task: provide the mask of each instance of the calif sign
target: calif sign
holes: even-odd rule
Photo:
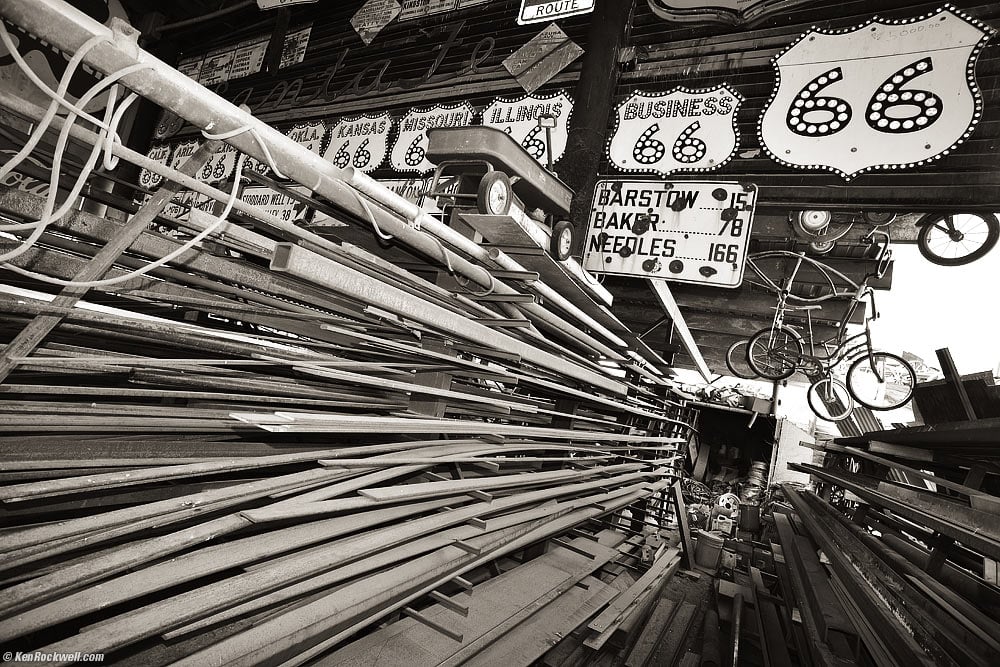
[[[976,58],[993,32],[991,28],[947,6],[927,16],[901,21],[884,21],[874,16],[868,23],[845,31],[831,32],[813,29],[774,59],[779,82],[759,122],[760,143],[775,160],[792,167],[831,170],[848,179],[869,170],[919,166],[949,153],[968,137],[982,116],[982,101],[974,75]]]
[[[594,0],[522,0],[517,23],[523,25],[545,21],[551,21],[557,19],[593,11],[594,7]]]

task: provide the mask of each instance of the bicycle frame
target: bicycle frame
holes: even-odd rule
[[[885,237],[884,241],[875,241],[880,247],[875,274],[868,274],[859,285],[830,267],[805,257],[805,253],[796,253],[797,259],[785,286],[778,289],[778,299],[768,341],[769,355],[792,364],[797,368],[808,365],[818,369],[818,375],[827,375],[838,364],[866,353],[871,360],[871,368],[880,381],[884,378],[875,366],[870,328],[870,322],[878,317],[873,290],[868,284],[871,277],[881,277],[887,269],[891,251],[888,246],[888,234],[873,231],[869,236],[873,237],[877,234]],[[825,300],[845,295],[838,291],[830,278],[831,274],[838,276],[854,288],[850,303],[838,323],[836,335],[819,342],[826,354],[818,355],[813,331],[811,310],[820,306],[795,306],[788,303],[792,297],[791,288],[804,260],[808,261],[827,277],[833,288],[831,294],[813,299],[813,301]],[[808,330],[808,352],[796,352],[774,348],[775,334],[785,326],[785,317],[787,310],[805,310]],[[847,337],[847,328],[858,306],[866,297],[871,302],[871,311],[865,315],[864,332]],[[764,275],[756,265],[749,262],[756,273],[771,284],[777,286]],[[787,329],[802,339],[794,326],[789,325]],[[763,253],[757,257],[772,256],[776,253]]]

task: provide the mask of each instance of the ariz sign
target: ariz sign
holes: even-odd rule
[[[517,22],[522,25],[539,22],[548,21],[590,12],[594,9],[594,0],[522,0],[521,7]]]
[[[735,117],[744,98],[727,86],[722,85],[711,89],[697,90],[678,88],[664,94],[655,94],[636,91],[617,107],[615,128],[608,143],[608,157],[611,164],[624,172],[646,172],[664,175],[680,171],[706,171],[718,168],[730,160],[738,147],[739,140]]]
[[[885,21],[877,18],[847,31],[833,32],[813,29],[774,59],[779,83],[761,118],[759,130],[761,143],[773,159],[792,167],[831,170],[847,178],[875,169],[895,169],[921,165],[946,155],[966,139],[982,116],[982,100],[974,76],[975,61],[993,31],[989,27],[948,7],[932,14],[907,21]]]

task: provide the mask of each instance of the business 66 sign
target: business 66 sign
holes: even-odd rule
[[[665,176],[678,171],[701,172],[717,169],[730,160],[739,146],[739,137],[735,119],[743,99],[741,95],[724,84],[710,89],[693,90],[677,88],[666,93],[635,92],[617,107],[615,128],[608,143],[608,159],[620,171],[654,173]]]
[[[761,118],[759,128],[761,144],[774,159],[791,167],[828,169],[849,178],[873,169],[902,168],[923,164],[947,154],[967,138],[982,116],[982,103],[974,75],[976,58],[993,32],[991,28],[947,6],[927,16],[903,21],[887,21],[877,18],[847,31],[810,30],[774,60],[779,82]]]

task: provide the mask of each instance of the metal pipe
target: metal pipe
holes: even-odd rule
[[[527,269],[512,258],[501,251],[494,249],[495,256],[480,245],[431,216],[414,204],[396,193],[389,190],[372,178],[352,167],[347,167],[341,171],[346,182],[408,220],[429,231],[442,240],[461,250],[481,262],[494,261],[504,269],[512,271],[526,271]],[[616,345],[625,348],[629,347],[626,342],[571,303],[560,294],[540,281],[534,281],[530,287],[558,307],[566,311]]]
[[[221,202],[229,201],[229,194],[149,158],[116,142],[111,148],[114,154],[153,173],[179,183],[192,190]],[[538,304],[522,304],[522,309],[557,333],[615,361],[626,359],[616,351]],[[279,218],[255,206],[236,199],[233,207],[240,212],[260,220],[271,227],[317,245],[325,250],[341,251],[340,247],[327,239]],[[425,253],[436,258],[440,257],[443,248],[453,269],[485,287],[490,286],[490,275],[486,270],[468,261],[464,257],[446,249],[419,232],[415,232],[417,241],[409,244],[419,250],[423,242]],[[0,106],[31,119],[39,120],[45,112],[41,108],[6,91],[0,90]],[[372,211],[380,228],[385,229],[395,226],[410,230],[383,208],[373,207]],[[79,141],[92,144],[100,141],[99,135],[74,124],[69,134]],[[500,294],[517,294],[516,290],[494,279],[493,284],[494,292]],[[52,123],[55,129],[60,129],[65,121],[57,116]],[[233,228],[226,226],[220,233]]]
[[[122,77],[123,83],[146,98],[174,112],[196,127],[211,132],[225,132],[241,128],[249,130],[226,140],[234,147],[267,164],[267,153],[282,174],[328,199],[360,219],[368,219],[356,190],[344,182],[352,178],[367,183],[366,192],[379,204],[395,212],[410,210],[411,204],[372,179],[357,178],[353,169],[341,170],[317,154],[291,140],[277,130],[187,77],[138,47],[134,30],[122,22],[111,22],[118,30],[114,31],[61,0],[1,0],[0,16],[68,53],[74,53],[91,37],[102,35],[109,40],[90,50],[83,61],[107,75],[134,64],[148,64],[149,69]],[[531,287],[555,305],[617,346],[628,347],[624,341],[542,282],[536,280]],[[485,249],[419,210],[406,220],[414,220],[476,259],[485,258]],[[438,257],[441,253],[434,238],[388,216],[384,230],[427,256]],[[494,282],[484,269],[470,264],[461,273],[486,288]],[[504,255],[499,263],[507,270],[524,271],[524,267]],[[266,152],[254,135],[268,148]]]
[[[254,0],[245,0],[245,1],[196,17],[162,25],[157,28],[155,32],[158,34],[183,28],[188,26],[197,24],[227,15],[245,8],[256,4]]]

